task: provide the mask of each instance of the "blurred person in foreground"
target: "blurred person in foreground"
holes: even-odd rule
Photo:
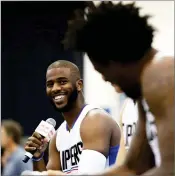
[[[22,146],[20,146],[21,139],[22,135],[22,129],[21,125],[17,122],[13,120],[2,120],[1,127],[1,147],[2,147],[4,151],[2,156],[1,161],[3,168],[2,176],[18,176],[25,170],[33,170],[33,165],[31,161],[26,164],[23,163],[22,160],[24,156],[25,151]]]
[[[96,106],[86,104],[84,98],[82,90],[83,88],[83,80],[81,79],[78,67],[74,64],[65,60],[57,60],[48,67],[46,74],[46,89],[47,95],[53,106],[58,112],[62,113],[65,121],[61,124],[56,133],[49,143],[49,156],[47,166],[44,162],[43,155],[45,148],[41,137],[38,133],[34,132],[32,136],[28,138],[25,148],[26,151],[31,152],[37,148],[38,150],[32,159],[34,163],[34,171],[45,171],[50,169],[55,170],[59,170],[67,174],[78,174],[86,172],[93,173],[97,171],[103,171],[107,167],[114,164],[118,153],[120,141],[120,129],[115,120],[104,110]],[[39,175],[39,172],[24,172],[23,175],[33,174]]]
[[[87,15],[80,11],[76,11],[75,18],[70,21],[64,42],[66,47],[78,51],[87,53],[96,70],[100,72],[104,76],[105,80],[110,82],[114,85],[118,85],[126,95],[138,103],[138,107],[139,115],[135,134],[132,140],[131,145],[121,166],[116,165],[108,169],[102,173],[97,173],[97,175],[110,175],[129,176],[133,175],[152,176],[163,176],[174,175],[174,56],[167,56],[157,59],[158,51],[152,47],[152,43],[155,29],[148,23],[149,16],[140,16],[139,9],[134,3],[122,4],[122,2],[115,4],[111,2],[101,2],[99,6],[95,7],[93,3],[90,3]],[[58,175],[61,173],[55,171],[46,173]]]

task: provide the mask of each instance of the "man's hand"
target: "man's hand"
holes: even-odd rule
[[[46,149],[48,145],[48,143],[46,139],[42,139],[42,136],[36,132],[34,132],[31,137],[29,137],[25,145],[25,149],[27,152],[31,152],[37,149],[37,150],[34,154],[33,156],[36,158],[39,158],[41,156],[42,152],[44,152]]]

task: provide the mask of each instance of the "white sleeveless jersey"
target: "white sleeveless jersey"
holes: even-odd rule
[[[146,101],[143,98],[142,103],[143,107],[146,113],[146,128],[147,136],[149,143],[150,146],[153,152],[155,159],[155,163],[157,167],[160,166],[161,162],[161,158],[159,146],[158,141],[157,132],[157,128],[155,123],[155,119],[154,115],[150,112],[149,107]]]
[[[125,145],[126,149],[128,149],[130,145],[133,134],[135,131],[136,124],[138,117],[138,109],[137,104],[135,105],[133,101],[133,100],[128,98],[126,101],[126,103],[123,111],[122,120],[123,129]],[[142,104],[146,114],[146,131],[149,144],[153,152],[155,158],[155,162],[156,166],[160,166],[161,162],[161,158],[158,141],[157,132],[157,128],[155,124],[155,118],[151,112],[150,113],[148,105],[145,100],[142,100]]]
[[[82,152],[83,144],[80,134],[80,127],[81,123],[86,116],[88,112],[94,109],[100,109],[102,108],[98,108],[91,105],[86,105],[82,110],[79,115],[73,127],[69,132],[67,128],[67,124],[65,120],[58,129],[57,132],[56,141],[56,145],[57,149],[60,153],[60,156],[62,171],[67,174],[74,174],[78,172],[78,165],[80,156]],[[112,158],[112,160],[116,159],[116,155],[111,156],[113,157],[109,157],[107,158],[106,162],[106,166],[108,167]],[[113,154],[113,152],[111,152],[109,151],[109,156],[110,156],[111,153]],[[105,110],[103,111],[106,113],[107,113]]]
[[[125,148],[127,150],[129,149],[131,142],[131,140],[136,128],[137,118],[138,120],[138,115],[137,106],[132,99],[128,98],[127,98],[124,103],[123,108],[122,115],[121,119],[122,117],[122,124],[124,140]]]

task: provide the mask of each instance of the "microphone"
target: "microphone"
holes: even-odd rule
[[[35,132],[39,133],[42,137],[42,138],[46,138],[49,143],[50,140],[54,135],[56,131],[55,132],[56,121],[52,118],[48,118],[46,121],[42,120],[35,130]],[[30,159],[32,158],[34,154],[37,150],[37,149],[31,152],[26,152],[23,160],[21,160],[25,163],[27,163],[29,160]]]

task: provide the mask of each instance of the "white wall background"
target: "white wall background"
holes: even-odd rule
[[[156,33],[154,38],[153,47],[161,51],[159,56],[168,55],[174,55],[174,1],[136,1],[136,4],[141,7],[142,7],[141,14],[146,14],[154,16],[148,21],[155,26],[158,31]],[[85,84],[84,92],[85,98],[87,103],[94,104],[100,106],[104,108],[110,108],[112,116],[118,121],[119,114],[120,108],[120,95],[115,92],[112,86],[108,83],[103,81],[101,76],[98,72],[94,70],[93,66],[87,56],[85,54],[84,65],[84,86]],[[133,2],[131,1],[125,1],[124,3]],[[98,5],[98,1],[93,2]],[[114,3],[119,1],[113,1]]]

